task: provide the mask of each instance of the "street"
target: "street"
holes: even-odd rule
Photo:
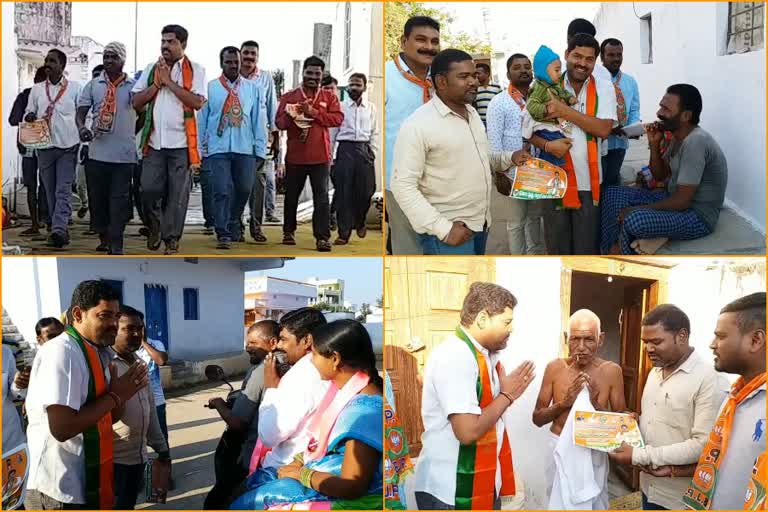
[[[214,484],[214,453],[225,424],[214,410],[204,407],[210,398],[219,396],[225,398],[229,388],[225,385],[214,386],[209,383],[185,390],[167,393],[167,416],[170,442],[173,461],[172,472],[176,488],[168,492],[167,504],[137,504],[137,509],[164,510],[168,509],[189,510],[201,510],[207,493]],[[238,390],[242,381],[238,380],[231,383]],[[139,501],[143,501],[143,493],[139,493]]]

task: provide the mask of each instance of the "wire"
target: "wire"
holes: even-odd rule
[[[642,20],[643,18],[638,15],[636,9],[635,3],[633,0],[632,4],[634,13],[637,18]]]

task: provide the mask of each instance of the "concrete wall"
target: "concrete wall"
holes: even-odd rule
[[[7,120],[19,89],[18,76],[18,60],[16,55],[15,19],[14,12],[15,4],[11,2],[2,2],[2,74],[3,78],[2,91],[2,118],[3,122],[2,135],[2,160],[0,164],[2,168],[3,188],[5,193],[6,183],[10,178],[21,174],[20,163],[16,146],[17,129],[9,127]]]
[[[2,285],[2,304],[27,342],[34,344],[36,337],[34,326],[40,318],[52,316],[58,319],[65,308],[58,292],[59,274],[55,258],[3,258],[2,263],[3,274]]]
[[[754,192],[765,188],[766,88],[765,49],[743,54],[725,55],[727,16],[727,3],[702,3],[675,2],[659,3],[631,2],[604,2],[595,18],[598,41],[613,36],[624,42],[624,63],[622,69],[636,78],[640,89],[642,120],[654,121],[660,99],[669,85],[683,82],[695,85],[704,97],[701,126],[716,138],[727,157],[730,175],[726,197],[727,204],[746,217],[765,233],[766,194]],[[641,65],[641,17],[651,13],[653,63]]]
[[[764,260],[750,258],[739,260],[734,264],[714,264],[703,258],[674,268],[671,272],[668,293],[668,302],[675,304],[689,315],[691,323],[691,332],[690,343],[705,360],[714,360],[712,352],[709,348],[720,309],[732,300],[755,292],[766,291],[766,269]],[[732,382],[737,377],[730,374],[729,378]]]
[[[62,46],[70,45],[72,6],[71,2],[57,2],[53,3],[43,2],[17,2],[15,6],[16,33],[19,38],[40,41]],[[2,17],[5,18],[5,10]]]
[[[497,283],[511,291],[518,300],[514,320],[514,331],[502,356],[502,363],[507,371],[511,371],[525,360],[533,360],[536,366],[536,377],[524,394],[506,413],[505,418],[511,442],[515,471],[521,485],[526,509],[545,509],[548,502],[543,464],[552,453],[547,447],[548,427],[538,428],[532,423],[532,415],[546,365],[558,356],[558,342],[561,338],[560,329],[560,272],[561,264],[559,258],[513,259],[498,258],[496,262]]]
[[[242,315],[244,275],[237,260],[200,258],[198,264],[190,264],[178,259],[152,259],[130,258],[123,259],[91,258],[86,259],[58,258],[61,303],[68,304],[73,289],[81,281],[87,279],[112,279],[124,281],[124,302],[144,311],[144,284],[159,284],[167,286],[169,346],[170,359],[198,360],[209,359],[213,356],[243,351],[243,334]],[[184,287],[199,288],[199,321],[183,320],[183,291]]]

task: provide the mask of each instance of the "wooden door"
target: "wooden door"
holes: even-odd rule
[[[476,258],[391,257],[385,259],[385,336],[384,367],[390,377],[395,397],[395,406],[404,428],[411,455],[417,456],[421,447],[420,441],[423,428],[421,417],[421,374],[431,349],[452,333],[459,322],[459,313],[470,284],[476,281],[495,281],[495,258]],[[423,345],[422,349],[412,352],[412,346]]]
[[[620,329],[621,335],[621,348],[620,363],[623,375],[625,399],[628,410],[639,413],[643,386],[646,379],[645,371],[646,367],[645,362],[646,357],[644,346],[640,338],[642,318],[651,308],[651,286],[648,282],[625,288],[622,308]],[[634,490],[639,489],[639,471],[630,466],[614,465],[619,477]]]

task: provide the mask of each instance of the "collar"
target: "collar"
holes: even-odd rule
[[[106,83],[110,80],[109,79],[105,71],[102,71],[98,77],[95,79],[102,83]],[[125,74],[125,79],[120,83],[118,87],[123,85],[124,84],[128,83],[128,82],[131,78],[131,76],[123,71],[124,76]]]
[[[686,360],[674,371],[667,378],[667,380],[677,373],[680,372],[684,372],[688,374],[692,373],[694,369],[699,363],[701,361],[698,352],[694,350]],[[663,368],[654,368],[653,370],[659,374],[659,378],[663,381]]]
[[[461,325],[458,327],[465,333],[468,338],[473,344],[477,350],[483,354],[488,360],[492,360],[491,354],[487,349],[477,342],[467,329],[466,329]]]
[[[401,52],[397,54],[397,58],[399,61],[403,70],[410,74],[415,75],[408,65],[403,57],[403,53]],[[426,78],[430,78],[430,68],[428,68]]]
[[[350,98],[345,101],[345,105],[351,107],[355,108],[359,107],[366,108],[368,103],[367,102],[364,96],[363,97],[359,105],[352,99]]]
[[[569,88],[570,90],[575,92],[575,90],[570,82],[569,75],[568,77],[567,70],[564,75],[564,79],[563,84]],[[579,94],[579,95],[586,90],[587,86],[591,80],[595,80],[594,75],[594,71],[585,81]]]

